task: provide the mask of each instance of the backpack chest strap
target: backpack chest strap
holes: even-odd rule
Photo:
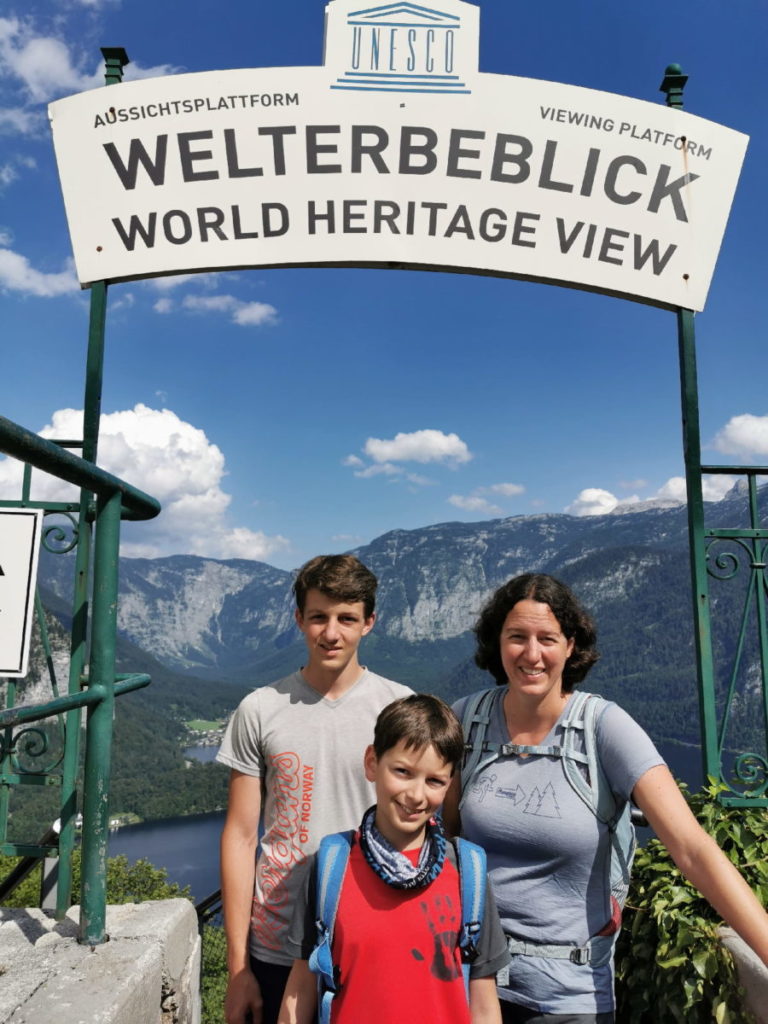
[[[536,745],[505,743],[497,747],[499,756],[509,756],[534,755],[561,758],[565,757],[586,764],[588,759],[585,754],[572,749],[568,750],[562,745]]]

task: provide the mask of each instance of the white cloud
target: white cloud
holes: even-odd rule
[[[154,304],[152,309],[159,314],[169,314],[173,309],[174,305],[172,300],[168,298],[159,298]]]
[[[277,310],[270,304],[254,301],[241,304],[233,313],[233,321],[240,326],[251,326],[272,325],[277,322]]]
[[[363,461],[358,456],[351,454],[345,457],[342,461],[342,466],[349,467],[358,468],[364,465]]]
[[[668,479],[657,491],[657,497],[681,502],[685,503],[687,501],[686,482],[684,477],[677,476]]]
[[[80,91],[96,84],[84,79],[82,72],[74,66],[67,45],[56,37],[34,36],[31,23],[22,22],[17,19],[0,19],[0,57],[4,65],[5,74],[20,82],[33,102],[42,103],[56,95]]]
[[[0,247],[7,247],[12,244],[13,238],[11,231],[5,227],[0,227]]]
[[[0,249],[0,289],[15,291],[40,297],[52,297],[80,291],[77,279],[69,261],[66,270],[58,273],[46,273],[34,269],[27,258],[9,249]]]
[[[138,524],[123,524],[121,553],[130,557],[156,557],[177,553],[191,553],[210,557],[266,559],[272,552],[289,548],[288,539],[228,524],[227,511],[232,498],[220,488],[226,470],[224,456],[218,447],[210,442],[203,431],[182,420],[171,409],[156,410],[139,403],[135,408],[102,415],[99,445],[99,466],[157,498],[164,507],[158,519]],[[51,423],[40,432],[45,437],[76,437],[82,434],[82,410],[62,409],[53,414]],[[33,474],[33,497],[38,500],[69,500],[74,488],[36,470]],[[0,494],[13,498],[19,493],[22,467],[18,460],[0,460]]]
[[[125,292],[112,302],[110,307],[113,312],[122,309],[134,307],[135,302],[135,298],[132,292]]]
[[[738,479],[736,476],[728,475],[710,475],[703,478],[702,483],[703,499],[706,501],[719,501],[734,487]]]
[[[41,135],[46,127],[47,120],[42,110],[28,109],[18,107],[0,109],[0,133],[32,136]]]
[[[706,502],[718,502],[726,496],[731,488],[736,484],[738,478],[727,474],[719,475],[715,476],[706,476],[701,481],[701,491],[703,498]]]
[[[64,40],[55,36],[40,34],[31,18],[13,18],[0,18],[0,74],[16,92],[13,103],[0,111],[0,130],[23,135],[42,135],[46,128],[47,116],[39,106],[57,97],[92,89],[104,85],[104,63],[100,60],[94,62],[90,71],[91,53],[79,52]],[[125,80],[132,80],[173,74],[180,69],[167,64],[147,68],[131,62],[125,69]],[[80,0],[81,4],[95,8],[106,6],[109,0]]]
[[[564,511],[570,514],[581,517],[586,516],[607,514],[613,511],[619,503],[615,495],[605,490],[598,488],[586,488],[581,491],[574,502],[567,506]]]
[[[142,283],[146,286],[154,290],[162,292],[169,291],[202,275],[186,274],[179,274],[147,279]]]
[[[219,313],[230,314],[232,322],[241,326],[271,326],[277,322],[277,312],[276,308],[266,303],[256,302],[244,302],[231,295],[220,294],[207,296],[193,295],[185,296],[181,304],[184,309],[194,313]]]
[[[497,515],[502,514],[502,510],[497,506],[490,503],[483,497],[476,495],[463,496],[454,494],[449,497],[447,501],[454,506],[466,511],[474,512],[491,515]]]
[[[513,497],[521,495],[525,492],[525,487],[521,485],[512,483],[500,483],[491,485],[487,488],[482,488],[481,491],[486,491],[493,493],[502,495],[506,497]]]
[[[508,498],[515,497],[525,492],[525,488],[521,485],[510,483],[498,483],[493,485],[477,487],[471,494],[463,496],[455,494],[450,496],[447,501],[451,504],[466,511],[477,512],[493,515],[503,515],[503,509],[489,501],[484,495],[493,494]]]
[[[390,463],[384,463],[380,464],[374,464],[369,466],[364,469],[356,470],[354,475],[359,478],[369,478],[380,475],[394,476],[399,475],[403,472],[401,468]]]
[[[705,475],[702,479],[702,492],[704,501],[720,501],[733,487],[737,481],[737,476],[725,474],[719,475]],[[686,503],[687,499],[686,481],[684,477],[678,476],[667,480],[657,492],[657,497]]]
[[[18,173],[11,163],[0,165],[0,189],[3,189],[7,187],[17,179]]]
[[[467,462],[473,457],[465,443],[456,433],[446,434],[439,430],[427,429],[408,433],[399,433],[391,440],[368,438],[363,451],[378,464],[394,461],[413,461],[421,463],[437,462],[458,464]]]
[[[155,291],[166,292],[192,281],[205,288],[213,288],[218,284],[218,272],[205,272],[207,273],[169,275],[146,279],[142,284]],[[228,277],[231,282],[234,276],[229,273]]]
[[[77,56],[66,42],[58,37],[38,35],[31,20],[22,21],[17,18],[0,18],[0,59],[3,65],[3,73],[19,83],[32,103],[44,103],[55,97],[104,86],[104,64],[99,60],[92,71],[85,70],[83,57]],[[128,81],[171,74],[179,69],[167,64],[146,68],[138,64],[132,63],[126,66],[124,77]]]
[[[685,477],[680,476],[669,478],[649,499],[642,499],[636,494],[619,499],[609,491],[598,488],[588,488],[581,491],[574,502],[567,506],[564,511],[577,516],[605,515],[645,501],[661,500],[667,502],[685,503],[687,498]],[[703,497],[705,501],[719,501],[729,492],[738,479],[731,475],[709,475],[702,478]]]
[[[768,455],[768,416],[759,416],[747,413],[732,417],[721,430],[717,433],[711,446],[722,453],[735,455],[745,459]]]
[[[124,76],[124,81],[132,81],[141,80],[149,78],[163,77],[180,73],[185,69],[181,67],[169,64],[164,64],[145,67],[135,62],[132,62],[125,67]],[[97,80],[96,85],[104,85],[104,69],[102,64],[100,63],[94,76]]]
[[[37,168],[37,161],[32,157],[21,154],[14,154],[9,160],[0,167],[0,189],[6,188],[21,177],[20,170],[29,171]]]

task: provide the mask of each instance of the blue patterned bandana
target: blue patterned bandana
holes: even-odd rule
[[[392,887],[409,890],[427,886],[438,876],[444,864],[446,840],[441,820],[437,814],[427,823],[424,842],[416,865],[405,855],[397,850],[377,829],[375,823],[375,805],[366,811],[361,824],[359,840],[362,851],[370,867],[384,882]]]

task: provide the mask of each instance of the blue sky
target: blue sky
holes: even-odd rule
[[[159,521],[126,529],[124,553],[151,556],[187,552],[219,557],[251,557],[290,569],[318,551],[344,550],[395,528],[541,512],[603,513],[628,500],[681,496],[682,452],[675,315],[635,303],[553,287],[465,275],[355,269],[257,270],[111,286],[103,401],[102,463],[159,497],[166,509]],[[101,45],[124,45],[132,61],[125,78],[238,67],[313,65],[321,63],[324,3],[302,0],[289,4],[165,0],[7,0],[0,18],[0,296],[3,330],[3,414],[31,429],[68,437],[79,432],[89,300],[77,285],[47,120],[47,102],[102,83]],[[667,63],[677,60],[690,77],[685,93],[686,110],[752,136],[705,312],[696,317],[704,461],[768,464],[765,301],[768,204],[765,199],[768,5],[762,0],[635,3],[485,0],[481,5],[480,70],[575,84],[663,103],[659,87]],[[16,466],[0,462],[0,498],[17,498]],[[38,494],[54,494],[52,484],[40,480]]]

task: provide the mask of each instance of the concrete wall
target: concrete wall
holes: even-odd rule
[[[76,940],[79,907],[71,908],[64,921],[57,923],[49,911],[0,908],[0,1024],[37,1024],[50,1020],[60,1024],[200,1024],[200,947],[196,915],[190,902],[182,899],[107,907],[107,930],[111,940],[94,948],[79,945]],[[768,1024],[768,969],[731,929],[722,928],[721,939],[734,955],[748,1005],[759,1024]]]
[[[79,907],[72,907],[63,922],[57,922],[47,910],[0,908],[0,1024],[39,1024],[49,1020],[61,1024],[200,1024],[200,942],[197,930],[197,919],[191,902],[182,899],[107,907],[107,931],[111,940],[96,947],[81,946],[76,941]]]
[[[768,969],[746,943],[731,928],[723,927],[719,930],[720,939],[733,956],[740,982],[745,992],[745,1005],[753,1014],[757,1024],[768,1024]]]

